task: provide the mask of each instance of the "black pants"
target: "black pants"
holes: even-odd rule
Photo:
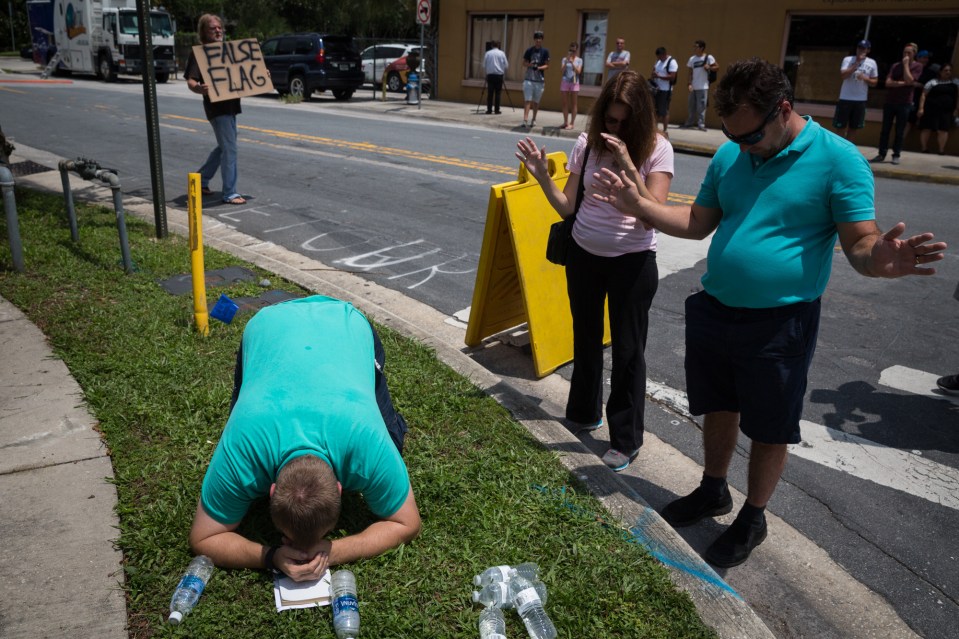
[[[487,113],[493,111],[495,106],[495,112],[500,112],[501,97],[501,93],[503,85],[504,76],[500,74],[488,74],[486,77],[488,90],[487,97]]]
[[[883,117],[878,148],[878,154],[884,158],[889,148],[889,136],[893,126],[893,120],[895,120],[895,134],[892,148],[894,157],[900,156],[902,147],[905,127],[907,123],[911,105],[907,104],[897,105],[884,104],[883,109]]]
[[[385,353],[380,339],[371,324],[371,329],[374,342],[375,366],[375,393],[377,404],[391,438],[401,454],[408,426],[403,416],[396,411],[392,402],[383,368],[385,361]],[[239,395],[242,382],[242,343],[237,355],[234,375],[234,387],[231,399],[230,408],[231,414]]]
[[[646,251],[608,258],[596,256],[581,248],[574,241],[566,266],[567,286],[573,320],[574,350],[574,367],[566,410],[566,418],[581,423],[594,423],[602,417],[604,302],[608,298],[612,344],[611,392],[606,407],[611,447],[629,456],[643,444],[646,379],[645,348],[648,330],[648,313],[658,286],[658,273],[655,251]]]

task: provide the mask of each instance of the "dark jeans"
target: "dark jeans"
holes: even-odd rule
[[[503,86],[504,76],[499,74],[488,74],[486,77],[488,90],[487,99],[487,112],[493,111],[495,106],[495,112],[500,112],[500,107],[501,93]]]
[[[885,104],[883,108],[883,117],[879,143],[878,148],[878,155],[884,158],[889,148],[888,140],[893,124],[893,119],[895,119],[895,135],[893,145],[893,156],[898,157],[901,153],[904,131],[909,115],[911,108],[911,104]]]
[[[658,273],[655,251],[646,251],[614,257],[598,257],[586,251],[573,242],[566,266],[567,286],[573,320],[574,350],[574,366],[566,412],[566,418],[579,423],[595,423],[602,414],[604,302],[608,298],[612,347],[611,391],[606,407],[611,447],[628,455],[639,449],[643,444],[646,379],[645,348],[648,329],[648,313],[658,286]]]
[[[385,361],[385,353],[380,339],[371,324],[371,329],[374,341],[375,367],[375,393],[377,404],[391,438],[401,454],[408,426],[403,416],[396,411],[392,402],[383,368]],[[230,406],[231,414],[239,395],[242,382],[242,343],[237,355],[234,375],[234,386]]]

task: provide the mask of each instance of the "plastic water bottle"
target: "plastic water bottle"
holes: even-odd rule
[[[200,555],[193,558],[181,579],[172,597],[170,605],[170,614],[168,620],[171,624],[179,624],[185,616],[189,614],[197,602],[212,574],[214,567],[212,561],[204,555]]]
[[[478,625],[479,629],[480,639],[506,639],[505,620],[503,613],[499,608],[495,607],[485,609],[481,612]]]
[[[360,629],[360,618],[358,609],[357,588],[354,574],[348,570],[339,570],[332,573],[331,580],[333,619],[334,629],[337,639],[355,639],[359,637]]]
[[[485,586],[481,591],[473,591],[472,599],[474,603],[479,603],[486,607],[494,607],[504,609],[510,609],[514,608],[509,589],[509,582],[496,582]],[[544,606],[547,600],[547,590],[545,584],[539,580],[531,581],[531,584],[539,596]]]
[[[513,572],[531,581],[538,579],[539,572],[539,568],[537,564],[531,562],[527,562],[512,566],[504,565],[491,567],[482,572],[481,574],[474,576],[474,585],[481,588],[491,583],[510,581],[509,580]]]
[[[516,574],[509,582],[511,598],[518,613],[523,620],[531,639],[553,639],[557,636],[557,632],[545,610],[541,599],[537,591],[528,580]]]

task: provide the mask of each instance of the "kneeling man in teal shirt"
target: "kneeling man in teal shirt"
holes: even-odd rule
[[[319,579],[327,567],[377,555],[412,539],[420,532],[420,517],[401,451],[407,424],[393,407],[382,371],[383,347],[367,319],[350,304],[321,295],[265,307],[249,321],[242,339],[232,411],[207,470],[190,535],[192,551],[209,556],[217,566],[228,568],[260,568],[281,572],[298,581]],[[333,540],[325,539],[339,519],[341,490],[360,492],[378,520],[359,533]],[[252,541],[235,532],[253,501],[269,495],[271,519],[283,536],[283,546],[270,547]]]

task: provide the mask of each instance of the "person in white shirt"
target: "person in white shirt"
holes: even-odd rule
[[[494,106],[496,115],[501,113],[500,107],[501,93],[503,87],[504,77],[509,65],[507,57],[500,47],[500,41],[490,41],[490,47],[484,57],[484,66],[488,91],[486,114],[494,113]]]
[[[668,140],[668,129],[669,111],[673,86],[675,83],[678,72],[678,62],[668,54],[666,48],[661,46],[656,49],[657,62],[654,64],[653,75],[656,91],[654,95],[656,117],[662,125],[664,134]]]
[[[617,50],[610,52],[604,65],[608,69],[607,76],[607,82],[629,67],[630,57],[630,52],[625,49],[625,40],[617,37],[615,45]]]
[[[878,83],[878,67],[876,61],[868,56],[872,44],[867,40],[862,40],[857,45],[856,55],[846,56],[841,63],[840,74],[843,80],[833,120],[833,125],[845,139],[852,141],[856,132],[864,127],[868,89]]]
[[[688,116],[681,128],[697,128],[702,131],[706,131],[705,120],[709,82],[709,72],[718,70],[719,66],[714,57],[705,53],[706,44],[702,39],[694,42],[694,54],[689,59],[687,63],[689,70],[688,89],[689,93],[688,106]]]

